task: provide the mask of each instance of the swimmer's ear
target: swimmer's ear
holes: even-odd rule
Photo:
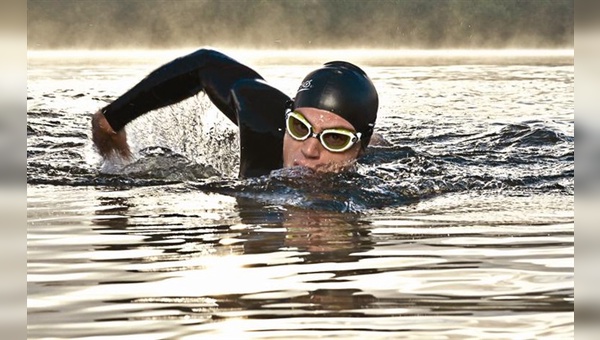
[[[377,133],[373,133],[371,137],[368,145],[371,146],[391,146],[392,144],[387,140],[381,134]]]
[[[114,131],[106,119],[101,109],[92,116],[92,138],[95,146],[100,155],[106,160],[109,159],[120,158],[127,161],[131,160],[132,156],[127,140],[126,133],[124,128],[117,132]]]
[[[361,157],[362,156],[366,153],[368,147],[374,146],[377,147],[387,147],[392,146],[392,143],[391,143],[387,140],[381,134],[377,133],[373,133],[371,137],[367,146],[361,143],[361,147],[358,154],[357,158]]]

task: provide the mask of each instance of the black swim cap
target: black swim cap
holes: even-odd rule
[[[372,135],[377,115],[378,105],[378,94],[373,84],[364,71],[354,64],[341,61],[326,62],[323,67],[312,72],[305,77],[295,96],[293,108],[310,107],[330,111],[342,117],[352,124],[356,130],[362,134],[361,139],[362,148],[366,148]]]

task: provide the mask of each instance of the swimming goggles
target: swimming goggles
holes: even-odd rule
[[[341,153],[349,149],[361,139],[361,132],[355,133],[346,129],[336,128],[326,129],[318,133],[314,133],[312,126],[301,113],[290,111],[286,112],[286,129],[289,135],[294,139],[300,141],[304,141],[310,137],[314,137],[318,139],[324,148],[331,152]]]

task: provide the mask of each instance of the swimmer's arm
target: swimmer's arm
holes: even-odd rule
[[[245,79],[263,79],[257,72],[219,52],[207,49],[201,49],[195,52],[172,61],[160,67],[151,73],[131,89],[114,101],[94,114],[92,118],[92,138],[99,152],[105,159],[117,155],[126,159],[132,158],[127,142],[124,127],[138,117],[150,111],[176,103],[193,96],[200,92],[204,91],[215,105],[233,122],[237,124],[237,118],[234,104],[231,95],[232,87],[239,81]]]

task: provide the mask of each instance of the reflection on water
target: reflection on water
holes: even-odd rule
[[[34,339],[50,332],[60,337],[102,334],[144,334],[151,337],[191,338],[204,334],[251,337],[332,334],[357,338],[367,335],[387,337],[389,331],[410,331],[413,338],[427,338],[435,334],[495,338],[499,332],[510,338],[526,332],[536,335],[570,336],[573,322],[573,224],[564,200],[545,203],[554,216],[528,211],[528,200],[514,200],[513,209],[529,214],[530,225],[521,225],[516,221],[502,220],[502,214],[486,216],[479,210],[494,203],[472,201],[454,213],[440,209],[440,216],[429,213],[437,205],[451,207],[445,200],[434,200],[398,211],[369,217],[353,214],[262,206],[250,200],[200,193],[172,194],[161,188],[137,188],[119,191],[102,189],[29,187],[28,286],[29,336]],[[57,198],[67,192],[70,199]]]
[[[539,57],[536,62],[521,64],[512,59],[498,64],[446,63],[414,66],[381,64],[369,68],[382,97],[378,129],[392,145],[371,150],[350,173],[314,178],[295,169],[278,171],[264,178],[236,180],[235,129],[225,124],[201,96],[162,111],[161,117],[177,117],[171,124],[149,116],[128,131],[138,159],[127,166],[101,164],[89,142],[89,113],[147,72],[148,60],[99,58],[91,61],[75,58],[72,65],[48,55],[30,61],[28,93],[28,338],[140,338],[145,339],[250,338],[474,338],[479,339],[518,338],[573,338],[574,328],[574,188],[573,65],[560,61],[567,57],[560,52],[556,58]],[[291,65],[275,65],[263,59],[261,72],[285,89],[292,89],[306,72],[306,61]]]

